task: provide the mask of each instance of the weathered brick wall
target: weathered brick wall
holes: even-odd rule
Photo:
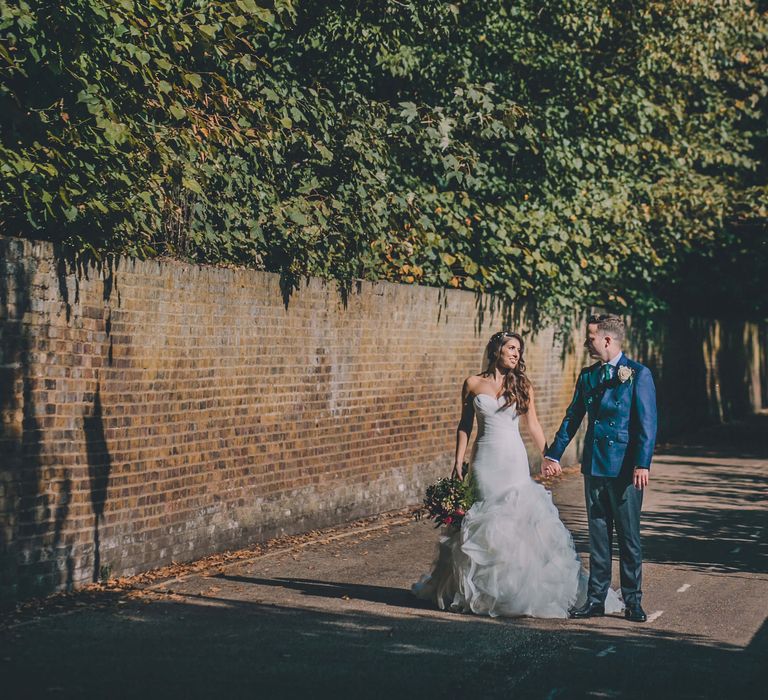
[[[480,369],[485,339],[502,325],[498,314],[487,308],[480,322],[474,294],[388,284],[362,283],[343,306],[335,287],[315,280],[294,294],[285,308],[277,275],[166,262],[121,260],[115,269],[66,271],[58,264],[50,245],[0,238],[2,359],[0,502],[2,506],[2,586],[6,595],[43,592],[92,580],[103,572],[130,573],[240,545],[278,533],[304,530],[418,502],[427,483],[448,470],[452,458],[462,378]],[[544,425],[551,433],[567,404],[580,359],[571,353],[563,364],[550,331],[538,337],[527,353]]]
[[[83,584],[105,574],[129,574],[287,532],[297,532],[419,502],[425,485],[447,471],[452,460],[461,381],[480,369],[485,340],[503,324],[491,304],[480,310],[474,294],[384,283],[362,283],[343,304],[333,285],[314,280],[293,295],[286,308],[276,274],[192,266],[176,262],[121,260],[115,268],[66,270],[49,245],[0,237],[0,514],[0,598],[7,599]],[[564,350],[549,329],[532,339],[526,353],[540,416],[548,436],[552,435],[569,401],[575,377],[584,360],[579,332]],[[640,339],[660,369],[673,361],[653,344]],[[566,458],[573,463],[580,445],[577,441]]]

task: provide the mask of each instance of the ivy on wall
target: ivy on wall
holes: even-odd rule
[[[651,310],[665,301],[657,294],[689,250],[717,250],[738,222],[765,220],[767,179],[758,154],[764,145],[768,65],[768,21],[759,6],[746,1],[471,0],[372,0],[306,1],[72,0],[66,2],[0,0],[0,217],[3,233],[55,240],[76,252],[170,255],[202,262],[232,263],[280,272],[290,281],[312,274],[348,284],[355,277],[492,291],[509,302],[530,301],[538,315],[551,317],[588,304]]]

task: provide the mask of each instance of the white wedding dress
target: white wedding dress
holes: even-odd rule
[[[467,511],[460,529],[445,527],[440,538],[437,561],[431,573],[412,586],[415,595],[436,604],[440,608],[497,616],[531,616],[545,618],[566,618],[570,607],[584,604],[588,575],[581,565],[570,534],[560,519],[549,492],[531,479],[526,450],[519,432],[519,418],[514,405],[504,408],[504,399],[481,394],[473,398],[478,424],[478,433],[471,458],[472,470],[481,498]],[[609,589],[605,612],[617,612],[624,608],[616,592]]]

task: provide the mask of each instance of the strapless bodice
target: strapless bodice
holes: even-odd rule
[[[476,394],[473,401],[478,424],[478,440],[492,433],[500,432],[496,437],[509,436],[509,431],[519,432],[519,417],[517,413],[515,404],[505,407],[505,400],[503,396],[497,398],[487,394]]]
[[[478,426],[478,431],[472,453],[472,464],[482,496],[486,499],[501,498],[513,486],[530,479],[527,455],[519,430],[519,417],[514,404],[504,408],[505,397],[498,398],[485,394],[477,394],[473,400]]]

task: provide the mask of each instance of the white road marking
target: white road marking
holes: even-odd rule
[[[560,689],[559,688],[555,688],[550,691],[550,693],[546,696],[546,700],[552,700],[560,693]]]
[[[656,611],[649,616],[648,615],[647,622],[652,622],[656,620],[662,615],[664,611]]]
[[[732,552],[729,553],[734,554],[738,553],[741,551],[741,547],[737,547],[730,551]]]
[[[677,591],[679,593],[685,592],[687,590],[691,587],[691,585],[686,583],[687,584],[683,584]]]
[[[596,657],[604,657],[611,653],[615,653],[615,646],[610,646],[605,649],[598,653],[597,653]]]

